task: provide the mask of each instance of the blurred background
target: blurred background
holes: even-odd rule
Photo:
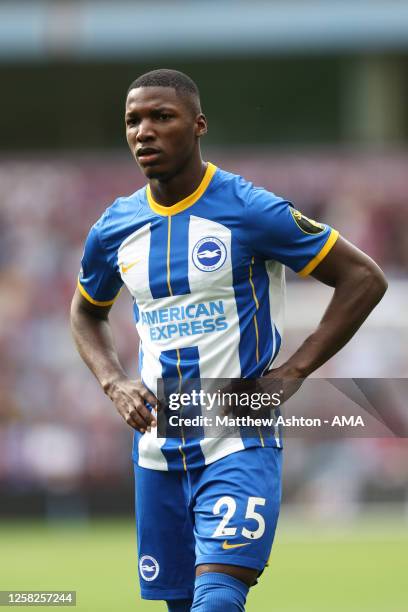
[[[125,143],[123,112],[128,83],[147,70],[165,66],[185,71],[198,83],[210,130],[202,145],[206,159],[292,200],[306,215],[332,225],[381,264],[391,284],[385,298],[350,344],[315,376],[401,378],[408,375],[408,2],[400,0],[264,1],[201,0],[133,2],[16,0],[0,3],[0,358],[0,532],[8,570],[2,575],[0,588],[80,588],[84,610],[113,610],[114,602],[107,566],[112,558],[122,568],[114,580],[122,590],[122,609],[160,609],[160,604],[145,604],[138,600],[132,517],[131,431],[125,426],[75,352],[69,331],[68,314],[87,230],[117,196],[132,193],[144,184]],[[403,566],[408,566],[408,443],[403,438],[324,440],[289,439],[287,443],[282,521],[270,572],[250,597],[248,610],[270,610],[270,594],[282,610],[352,610],[403,611]],[[287,322],[281,361],[309,334],[325,309],[331,291],[312,280],[301,280],[288,272]],[[111,314],[121,358],[132,375],[137,371],[137,335],[133,324],[130,297],[123,293]],[[346,590],[339,573],[352,586]],[[381,592],[374,586],[382,578]]]

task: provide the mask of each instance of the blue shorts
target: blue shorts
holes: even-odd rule
[[[228,564],[263,570],[269,558],[277,523],[281,497],[281,482],[282,450],[275,448],[253,448],[234,453],[204,467],[184,472],[167,472],[148,469],[135,465],[136,493],[136,515],[141,593],[143,599],[167,600],[193,598],[195,566],[206,563]]]

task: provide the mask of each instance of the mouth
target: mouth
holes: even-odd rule
[[[160,157],[161,153],[160,149],[153,147],[140,147],[136,152],[136,157],[142,166],[143,165],[149,164],[156,161]]]

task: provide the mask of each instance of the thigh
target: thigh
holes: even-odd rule
[[[194,480],[194,500],[196,555],[196,565],[219,564],[245,567],[260,571],[264,569],[270,555],[278,518],[281,498],[281,480],[282,450],[273,448],[254,448],[234,453],[206,467]]]
[[[136,517],[139,565],[139,574],[142,597],[146,599],[187,599],[192,597],[194,588],[195,566],[193,523],[191,513],[188,508],[188,499],[187,480],[185,474],[177,472],[166,472],[148,469],[135,465],[136,503]]]

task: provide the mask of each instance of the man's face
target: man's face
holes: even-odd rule
[[[203,114],[195,114],[185,98],[177,95],[175,89],[168,87],[139,87],[131,90],[127,96],[125,116],[127,142],[139,166],[146,177],[150,179],[159,178],[164,180],[172,177],[183,167],[192,155],[197,145],[198,138],[206,132],[206,122]]]

